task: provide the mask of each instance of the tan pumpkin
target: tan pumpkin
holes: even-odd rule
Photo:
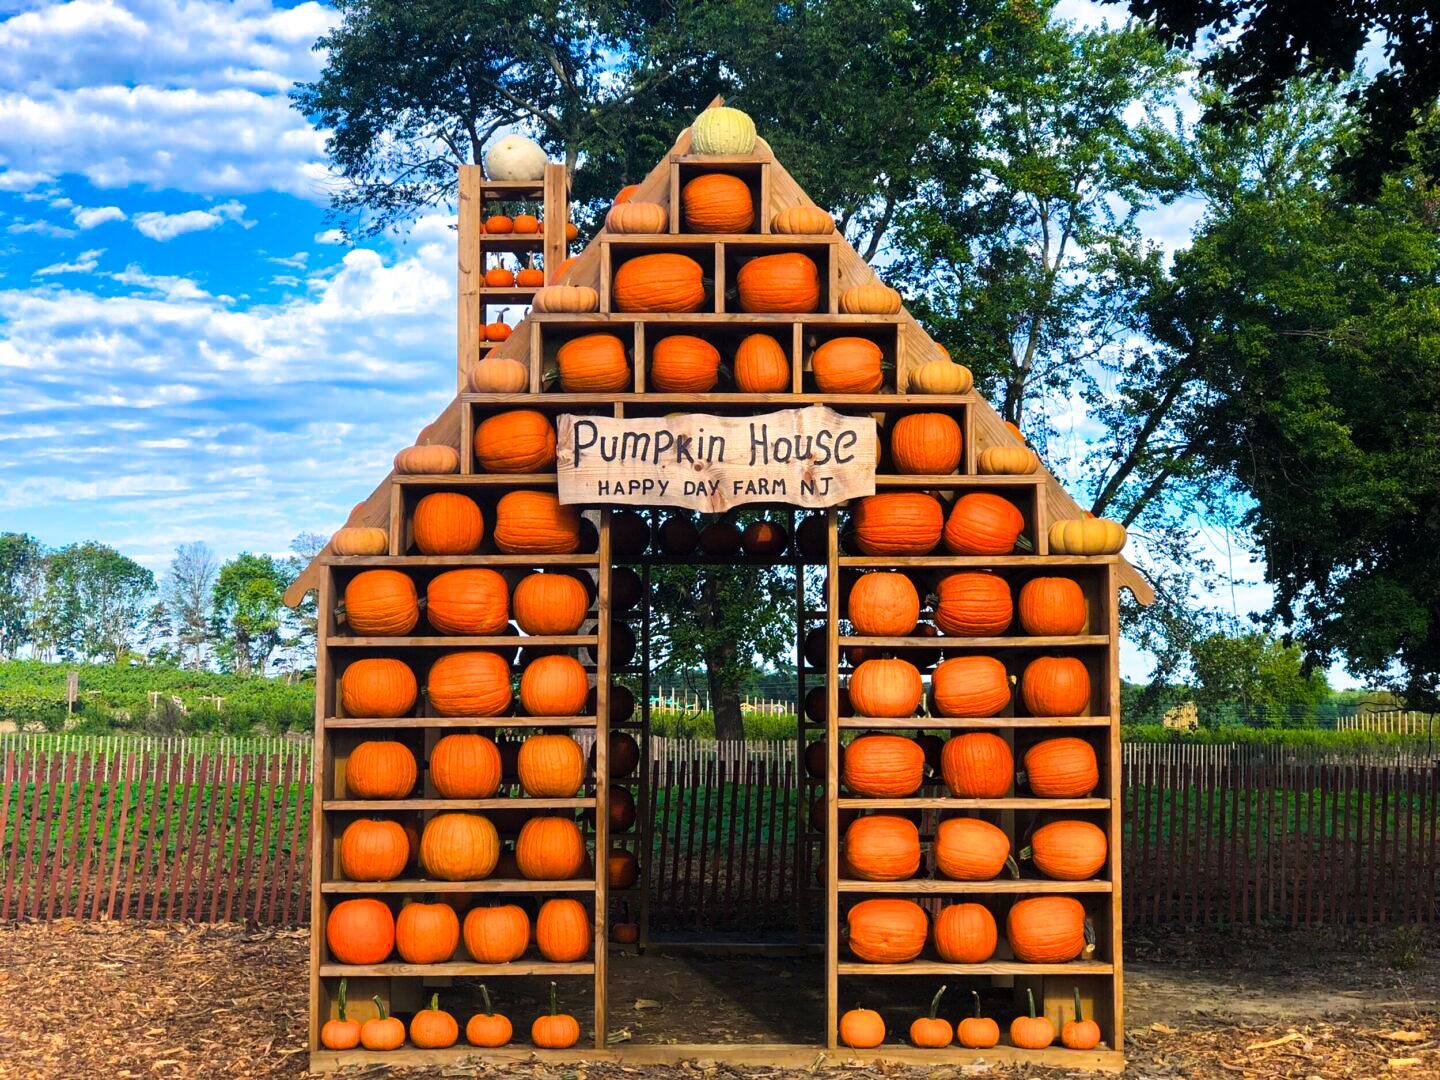
[[[339,556],[374,556],[388,554],[389,538],[387,530],[377,527],[346,527],[334,532],[330,544],[332,552]]]
[[[1050,554],[1093,556],[1117,554],[1124,548],[1127,538],[1125,527],[1117,522],[1099,518],[1083,518],[1055,522],[1049,530],[1048,541]]]
[[[565,285],[548,285],[535,293],[532,299],[532,310],[537,312],[560,313],[586,313],[598,310],[599,297],[596,289],[587,286]]]
[[[622,312],[689,312],[701,310],[707,302],[702,266],[690,257],[675,253],[662,252],[634,257],[625,261],[615,273],[612,294],[615,310]]]
[[[660,339],[650,350],[648,373],[650,387],[657,391],[677,393],[702,393],[710,391],[717,384],[720,355],[717,349],[702,338],[693,335],[673,334]]]
[[[914,822],[894,814],[870,814],[854,820],[844,833],[844,860],[842,870],[848,868],[850,875],[861,880],[884,881],[905,880],[913,876],[920,868],[921,854],[918,828]]]
[[[871,798],[905,798],[918,791],[923,781],[925,761],[924,751],[914,740],[896,735],[875,734],[862,736],[848,745],[843,764],[842,779],[845,786],[857,796]]]
[[[891,315],[900,312],[902,301],[899,292],[888,286],[876,283],[849,287],[841,295],[839,303],[841,314],[874,314]]]
[[[957,470],[962,456],[963,442],[960,426],[952,417],[943,413],[926,412],[908,414],[896,421],[890,432],[890,449],[896,470],[903,474],[949,475]]]
[[[1040,463],[1037,455],[1026,446],[999,446],[986,448],[980,452],[977,458],[977,468],[980,473],[991,475],[1030,475],[1039,471]]]
[[[823,235],[834,231],[835,223],[832,215],[817,207],[806,205],[797,205],[782,209],[775,214],[772,223],[772,231],[779,234],[812,235]]]
[[[687,182],[681,189],[681,208],[686,227],[689,231],[699,233],[745,233],[751,231],[754,221],[754,205],[750,189],[743,180],[736,176],[724,173],[710,173],[697,176]]]
[[[515,394],[527,392],[529,386],[529,366],[516,358],[490,355],[482,359],[472,368],[470,380],[471,389],[480,394]]]
[[[783,252],[773,255],[759,256],[748,261],[739,270],[736,279],[740,310],[750,312],[810,313],[818,309],[820,290],[818,270],[813,260],[800,252]]]
[[[887,898],[863,900],[847,912],[847,943],[850,950],[859,960],[885,964],[906,963],[918,957],[923,949],[929,934],[929,924],[923,909],[915,901]]]
[[[394,460],[395,471],[404,474],[448,474],[458,472],[459,466],[459,454],[453,447],[442,445],[424,445],[405,448],[397,453]]]
[[[475,455],[483,470],[490,473],[515,474],[540,472],[550,469],[556,461],[556,431],[550,417],[535,409],[515,409],[489,416],[478,425],[474,433]]]
[[[817,388],[821,393],[840,394],[871,394],[881,389],[884,381],[883,366],[883,353],[879,345],[866,338],[846,336],[829,339],[819,345],[811,356],[811,366]]]
[[[734,379],[738,390],[745,393],[780,393],[791,389],[791,362],[789,354],[770,333],[753,333],[744,338],[737,347],[734,359]]]
[[[627,201],[611,207],[606,216],[605,228],[612,233],[631,234],[655,234],[668,231],[669,215],[667,208],[657,203]]]
[[[556,354],[556,363],[561,389],[569,393],[607,393],[631,389],[632,375],[624,344],[618,336],[610,333],[592,333],[568,340],[559,347]]]
[[[960,395],[968,393],[974,388],[973,376],[969,369],[946,359],[935,359],[922,364],[910,371],[906,392],[927,395]]]

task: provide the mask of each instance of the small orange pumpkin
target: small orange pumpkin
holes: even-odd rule
[[[484,335],[486,341],[495,342],[502,342],[508,339],[512,333],[512,326],[502,321],[485,324]]]
[[[971,990],[974,1000],[974,1010],[973,1015],[962,1020],[957,1027],[957,1041],[966,1048],[985,1049],[997,1046],[1000,1036],[999,1027],[994,1018],[983,1017],[978,991]]]
[[[490,268],[485,272],[484,279],[486,287],[503,289],[515,287],[515,276],[514,272],[502,266],[495,266]]]
[[[467,1042],[474,1046],[486,1048],[496,1048],[506,1045],[513,1036],[513,1026],[509,1018],[494,1011],[486,984],[480,983],[479,987],[484,1005],[484,1012],[473,1015],[467,1023],[465,1033]]]
[[[539,218],[535,215],[527,213],[521,213],[514,216],[513,221],[513,233],[524,235],[533,235],[539,233],[541,226]]]
[[[360,1044],[361,1022],[349,1019],[347,1012],[348,996],[348,979],[342,978],[339,984],[337,996],[337,1017],[327,1020],[321,1028],[319,1039],[323,1047],[333,1050],[349,1050]]]
[[[410,1040],[417,1049],[443,1049],[455,1044],[459,1036],[458,1024],[453,1015],[439,1007],[438,992],[434,992],[428,1007],[418,1011],[412,1019],[410,1027]]]
[[[1044,1049],[1053,1043],[1055,1034],[1052,1022],[1046,1017],[1037,1015],[1032,988],[1027,987],[1028,1015],[1016,1017],[1011,1023],[1010,1032],[1011,1041],[1016,1046],[1023,1049]]]
[[[406,1031],[404,1024],[398,1018],[390,1016],[386,1005],[377,995],[371,998],[376,1004],[378,1016],[367,1019],[360,1027],[360,1042],[365,1049],[375,1051],[390,1051],[399,1048],[404,1042]]]
[[[514,221],[508,215],[496,214],[485,219],[484,226],[484,232],[493,235],[500,235],[511,234],[514,230]]]
[[[1061,1032],[1061,1044],[1075,1050],[1090,1050],[1099,1045],[1103,1034],[1095,1020],[1088,1020],[1083,1017],[1081,999],[1078,985],[1073,990],[1073,1019],[1064,1023]]]
[[[885,1037],[885,1024],[879,1013],[869,1009],[858,1008],[845,1011],[839,1020],[838,1031],[840,1041],[853,1049],[870,1049],[881,1045]]]
[[[919,1048],[941,1048],[950,1045],[954,1036],[954,1031],[949,1021],[938,1016],[939,1002],[947,987],[942,985],[932,998],[928,1015],[914,1020],[910,1027],[910,1038],[913,1045]]]
[[[532,1023],[531,1036],[534,1045],[541,1048],[564,1049],[574,1045],[579,1040],[580,1032],[578,1021],[572,1015],[560,1013],[558,1008],[556,983],[552,981],[550,985],[549,998],[549,1013],[538,1018]]]

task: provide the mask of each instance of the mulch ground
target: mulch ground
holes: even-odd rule
[[[122,924],[61,923],[0,926],[0,1078],[304,1077],[307,931],[251,931],[231,926],[152,928]],[[1403,952],[1381,938],[1319,943],[1301,937],[1227,938],[1225,946],[1191,935],[1181,939],[1138,942],[1139,958],[1130,962],[1128,1077],[1269,1078],[1440,1077],[1440,965],[1417,954],[1424,944],[1405,942]],[[805,1070],[735,1069],[702,1061],[664,1068],[639,1068],[600,1063],[580,1067],[490,1066],[480,1060],[444,1069],[369,1069],[349,1072],[348,1077],[428,1078],[503,1075],[538,1080],[798,1080]],[[1053,1070],[974,1065],[923,1070],[821,1067],[819,1073],[953,1080],[978,1075],[1048,1078],[1067,1075]]]

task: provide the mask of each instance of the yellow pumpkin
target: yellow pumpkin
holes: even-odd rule
[[[383,555],[388,552],[389,538],[386,530],[378,527],[346,527],[339,530],[331,537],[331,548],[334,554],[341,556],[370,556]]]
[[[954,395],[967,393],[974,387],[973,376],[969,369],[946,359],[937,359],[926,362],[913,370],[909,374],[908,392],[918,394],[937,394]]]
[[[978,471],[983,474],[998,475],[1028,475],[1036,473],[1040,466],[1038,456],[1031,450],[1022,446],[988,447],[981,451],[977,458]]]
[[[757,137],[753,120],[742,110],[721,106],[704,110],[691,126],[691,151],[696,154],[713,155],[749,155],[754,149]]]
[[[828,234],[834,230],[835,224],[833,216],[816,206],[798,205],[785,208],[777,212],[772,222],[772,231],[779,234],[794,234],[815,235]]]
[[[1117,522],[1099,518],[1082,518],[1054,522],[1050,529],[1048,538],[1050,554],[1093,556],[1116,554],[1124,548],[1127,538],[1126,528]]]
[[[843,292],[840,299],[840,312],[847,314],[897,314],[901,308],[901,298],[899,292],[878,282],[851,287]]]
[[[606,215],[606,229],[612,233],[633,234],[653,234],[668,231],[669,215],[667,208],[657,203],[627,201],[613,206]]]

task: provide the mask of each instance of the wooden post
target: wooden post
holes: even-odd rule
[[[484,271],[480,240],[482,224],[481,186],[483,182],[481,167],[477,165],[460,165],[457,204],[457,228],[458,250],[457,273],[457,391],[463,392],[469,389],[469,372],[478,359],[482,325],[480,292]]]

